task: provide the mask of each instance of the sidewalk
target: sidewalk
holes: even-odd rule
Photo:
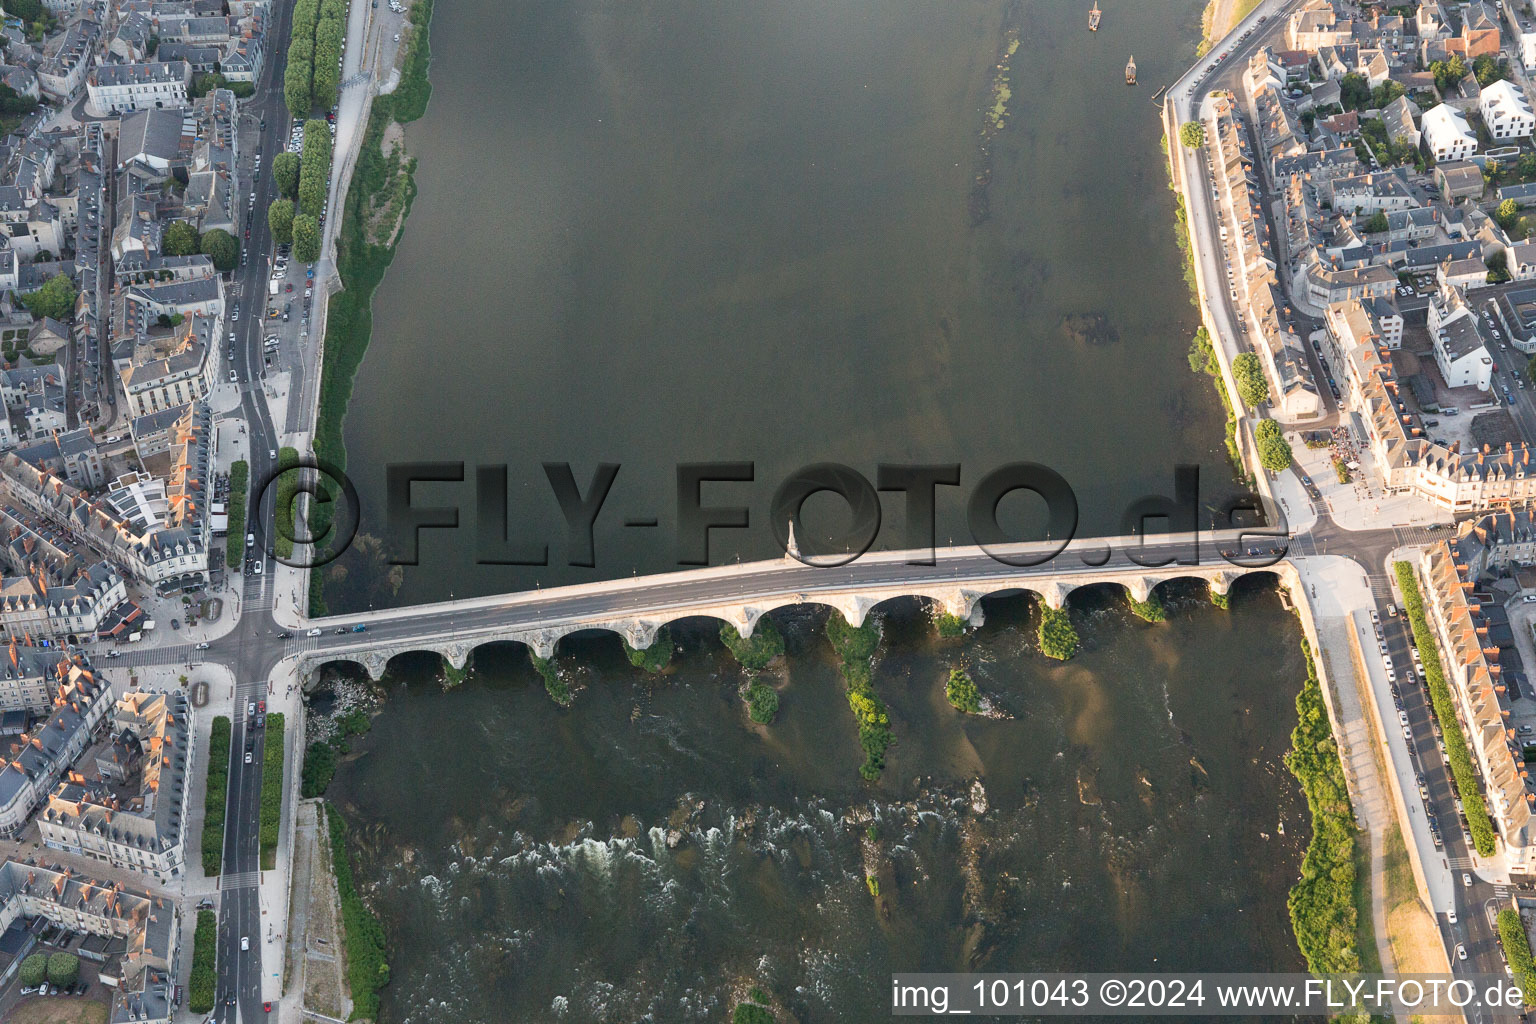
[[[1400,827],[1423,874],[1420,895],[1438,914],[1454,905],[1454,881],[1444,856],[1434,849],[1423,808],[1417,798],[1416,779],[1401,732],[1382,728],[1382,722],[1397,722],[1389,684],[1378,661],[1355,657],[1356,643],[1374,642],[1369,615],[1374,603],[1367,574],[1355,561],[1337,556],[1296,557],[1294,561],[1310,596],[1310,600],[1336,703],[1340,749],[1356,803],[1354,810],[1370,842],[1374,924],[1384,971],[1391,973],[1393,961],[1383,902],[1386,885],[1384,856],[1387,829],[1394,823]],[[1396,780],[1385,779],[1375,750],[1384,737],[1382,756]],[[1360,664],[1364,664],[1368,678],[1360,680]],[[1362,701],[1370,699],[1375,707],[1367,708]]]
[[[275,869],[260,872],[258,896],[262,919],[262,999],[275,1002],[283,997],[286,941],[289,917],[289,902],[295,838],[295,810],[298,804],[305,728],[302,695],[296,673],[296,659],[288,659],[278,665],[271,675],[267,699],[269,710],[284,713],[284,792]]]
[[[1307,473],[1319,491],[1333,521],[1342,529],[1356,531],[1381,529],[1384,524],[1407,526],[1452,523],[1453,515],[1430,502],[1405,494],[1386,494],[1375,484],[1382,477],[1375,470],[1374,456],[1366,445],[1356,444],[1349,453],[1351,460],[1359,462],[1359,468],[1351,470],[1350,482],[1341,482],[1333,465],[1331,448],[1307,448],[1299,432],[1287,431],[1286,438],[1291,445],[1296,464]],[[1354,437],[1359,438],[1350,419],[1344,428]]]

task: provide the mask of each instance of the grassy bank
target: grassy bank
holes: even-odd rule
[[[420,0],[411,7],[401,78],[394,93],[375,97],[350,184],[336,240],[336,262],[343,289],[329,299],[314,451],[318,458],[342,470],[347,466],[342,427],[356,377],[372,333],[371,299],[393,258],[400,233],[415,195],[414,160],[404,157],[398,146],[386,156],[383,146],[384,133],[391,123],[406,124],[423,116],[430,98],[428,29],[433,0]],[[323,573],[311,572],[311,614],[324,615]]]
[[[341,904],[347,959],[348,986],[353,1005],[350,1020],[377,1020],[379,1004],[378,990],[389,983],[389,969],[385,952],[385,937],[381,923],[363,902],[356,890],[346,848],[347,826],[335,809],[327,806],[325,810],[331,844],[334,875]]]
[[[260,845],[262,866],[266,871],[274,868],[280,829],[280,822],[284,784],[284,716],[280,713],[269,713],[266,720],[260,803]]]
[[[1292,733],[1292,749],[1285,757],[1286,766],[1299,781],[1307,799],[1313,834],[1303,859],[1301,877],[1290,891],[1288,905],[1296,940],[1311,972],[1318,975],[1360,971],[1361,965],[1356,945],[1357,924],[1355,842],[1356,828],[1342,770],[1338,746],[1333,737],[1311,651],[1303,641],[1307,673],[1305,684],[1295,700],[1299,720]]]
[[[1472,764],[1467,742],[1456,714],[1454,701],[1444,674],[1432,633],[1427,623],[1423,603],[1413,568],[1408,562],[1397,562],[1395,570],[1405,612],[1409,619],[1431,696],[1431,703],[1440,726],[1452,774],[1477,851],[1482,856],[1491,856],[1495,851],[1495,834]]]
[[[226,563],[229,568],[239,568],[244,545],[249,468],[246,460],[238,460],[231,465],[226,546]]]
[[[208,876],[220,875],[222,863],[222,846],[227,795],[232,724],[228,717],[216,716],[212,722],[207,767],[207,783],[205,793],[204,821],[201,844],[203,873]]]

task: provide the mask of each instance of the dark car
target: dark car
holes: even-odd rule
[[[286,631],[284,631],[278,634],[278,638],[285,640],[293,638],[293,633]]]

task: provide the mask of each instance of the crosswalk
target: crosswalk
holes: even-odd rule
[[[220,875],[219,887],[221,891],[228,891],[259,886],[260,872],[256,871],[246,871]]]
[[[1380,601],[1393,602],[1394,596],[1390,582],[1384,574],[1373,573],[1368,576],[1373,599]]]
[[[1401,526],[1393,528],[1399,545],[1422,545],[1431,543],[1439,537],[1443,531],[1431,530],[1422,526]]]
[[[1496,885],[1494,890],[1496,899],[1501,901],[1509,899],[1512,893],[1509,885]]]
[[[1472,858],[1465,856],[1454,856],[1449,859],[1450,867],[1456,871],[1470,870],[1475,866]]]

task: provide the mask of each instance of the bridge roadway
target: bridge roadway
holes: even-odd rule
[[[1219,593],[1241,574],[1270,567],[1284,556],[1286,539],[1271,533],[1231,531],[1184,537],[1142,547],[1132,538],[1075,541],[1058,556],[1033,567],[1007,564],[976,547],[937,549],[931,565],[911,564],[912,552],[872,554],[840,567],[811,566],[789,558],[775,560],[314,620],[292,620],[294,627],[322,628],[320,637],[296,636],[291,651],[311,663],[334,659],[358,660],[377,678],[390,656],[410,650],[437,650],[459,668],[474,645],[499,640],[518,640],[548,658],[561,637],[587,628],[617,631],[634,647],[648,647],[661,625],[689,616],[710,616],[730,622],[748,636],[762,613],[786,604],[819,603],[834,607],[856,625],[875,604],[899,596],[923,596],[939,601],[949,613],[968,618],[982,595],[1013,589],[1035,590],[1053,607],[1060,607],[1072,588],[1096,582],[1121,582],[1140,600],[1161,580],[1178,576],[1205,577]],[[1008,558],[1047,556],[1052,544],[1009,545],[998,552]],[[366,625],[366,633],[338,632]]]
[[[1031,567],[1005,564],[977,547],[937,548],[932,565],[910,564],[911,552],[872,553],[840,567],[811,566],[789,558],[308,620],[286,607],[271,608],[261,597],[271,593],[259,577],[247,578],[250,592],[239,627],[198,651],[188,643],[134,650],[113,661],[117,667],[214,661],[230,666],[241,681],[266,680],[282,660],[296,657],[305,668],[333,660],[352,660],[379,676],[390,657],[409,651],[437,651],[459,667],[476,645],[502,640],[522,642],[548,657],[561,637],[590,628],[618,632],[633,646],[647,646],[661,625],[694,615],[728,620],[747,636],[763,613],[789,604],[820,603],[835,608],[857,623],[878,603],[903,595],[936,599],[949,613],[968,618],[982,596],[1008,591],[1031,590],[1058,608],[1074,588],[1097,583],[1122,584],[1139,600],[1163,580],[1181,577],[1203,578],[1220,594],[1239,576],[1256,571],[1290,574],[1288,555],[1327,552],[1355,555],[1372,572],[1380,572],[1380,558],[1402,540],[1393,530],[1345,532],[1323,519],[1313,531],[1287,537],[1261,530],[1155,536],[1143,547],[1130,538],[1075,540],[1054,558]],[[998,552],[1010,558],[1047,552],[1054,544],[1007,545]]]

